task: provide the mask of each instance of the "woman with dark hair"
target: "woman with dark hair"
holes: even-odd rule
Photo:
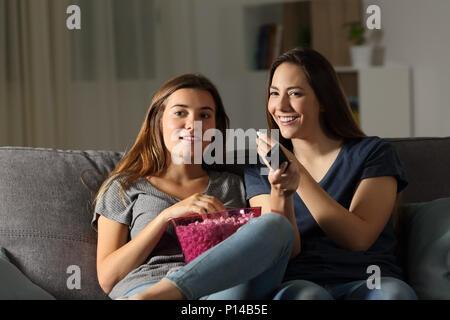
[[[280,129],[280,146],[291,163],[280,166],[283,173],[278,172],[275,183],[273,173],[263,177],[257,167],[249,167],[245,172],[245,184],[250,206],[261,206],[263,211],[280,211],[289,219],[296,222],[300,236],[295,246],[300,246],[299,254],[292,258],[288,265],[283,283],[274,299],[417,299],[415,293],[402,279],[402,272],[396,261],[395,251],[396,241],[390,217],[398,194],[407,184],[405,174],[394,147],[386,141],[377,137],[366,137],[355,121],[333,67],[322,55],[312,49],[295,48],[277,58],[270,69],[267,86],[267,118],[270,129]],[[259,155],[264,156],[275,143],[263,134],[257,141]],[[286,192],[286,201],[273,202],[273,185]],[[294,180],[300,178],[299,184]]]
[[[98,229],[97,272],[100,286],[112,299],[268,299],[280,284],[292,250],[294,235],[292,224],[284,217],[275,213],[268,213],[252,219],[227,239],[202,254],[186,265],[174,231],[168,224],[171,219],[195,214],[247,207],[243,183],[240,177],[231,173],[208,170],[201,161],[196,161],[195,154],[199,145],[201,155],[210,142],[205,137],[205,131],[217,129],[223,136],[228,125],[228,119],[218,92],[214,85],[205,77],[195,74],[186,74],[171,79],[155,94],[134,145],[126,154],[100,188],[96,198],[93,225]]]

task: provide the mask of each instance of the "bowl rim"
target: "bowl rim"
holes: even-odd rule
[[[202,222],[203,221],[209,218],[215,218],[225,213],[231,214],[238,213],[243,213],[240,211],[245,210],[244,214],[248,214],[251,213],[246,211],[251,211],[255,212],[255,217],[259,217],[261,214],[262,207],[258,206],[260,207],[251,207],[232,209],[218,211],[212,212],[208,212],[204,214],[198,214],[196,213],[191,215],[175,218],[170,219],[171,224],[176,228],[178,226],[177,222],[179,222],[189,220],[202,219]]]

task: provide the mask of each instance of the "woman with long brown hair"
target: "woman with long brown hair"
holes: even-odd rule
[[[224,136],[228,121],[219,93],[209,80],[199,74],[186,74],[171,79],[155,94],[134,145],[126,154],[101,187],[97,195],[93,223],[98,229],[97,272],[100,286],[111,298],[152,299],[221,299],[268,298],[281,282],[288,260],[291,255],[294,232],[291,223],[284,217],[275,213],[268,213],[249,221],[230,237],[204,253],[186,265],[174,231],[169,225],[169,220],[188,215],[247,207],[242,179],[234,174],[210,170],[195,157],[199,147],[201,155],[211,141],[204,138],[206,130],[215,129]]]
[[[281,147],[290,161],[289,166],[282,166],[283,173],[277,173],[277,185],[288,194],[286,200],[273,203],[273,173],[263,177],[257,168],[248,168],[245,173],[245,184],[250,205],[283,212],[291,221],[295,221],[300,235],[293,245],[300,247],[299,253],[289,262],[283,283],[274,299],[416,299],[415,293],[402,279],[402,272],[396,261],[395,250],[396,241],[390,217],[398,194],[407,184],[405,174],[394,148],[390,143],[378,137],[366,137],[354,119],[333,67],[321,54],[314,50],[305,48],[295,48],[283,54],[274,61],[269,72],[267,87],[267,118],[270,129],[279,129],[281,134]],[[275,142],[262,135],[257,141],[259,155],[264,156]]]

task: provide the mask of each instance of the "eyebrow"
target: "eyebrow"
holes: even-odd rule
[[[291,86],[286,89],[288,90],[295,89],[299,89],[303,90],[305,89],[299,86]],[[271,85],[270,88],[272,89],[279,90],[276,86]]]
[[[188,108],[190,107],[184,104],[176,104],[172,106],[170,107],[172,108],[177,107]],[[204,106],[199,109],[206,110],[210,110],[214,112],[214,109],[212,107],[208,106]]]

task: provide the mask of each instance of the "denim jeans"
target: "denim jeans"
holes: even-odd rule
[[[321,286],[315,283],[305,280],[294,280],[283,283],[278,289],[273,300],[364,300],[416,300],[418,299],[412,288],[402,280],[391,277],[380,277],[380,289],[375,288],[371,289],[367,286],[366,280],[360,280],[338,284]]]
[[[184,295],[188,300],[199,299],[219,300],[264,299],[271,299],[282,281],[291,253],[294,237],[294,229],[286,218],[276,213],[267,213],[249,221],[230,237],[203,253],[188,264],[169,273],[165,278],[173,283]],[[143,284],[127,292],[126,296],[144,291],[156,282]]]

